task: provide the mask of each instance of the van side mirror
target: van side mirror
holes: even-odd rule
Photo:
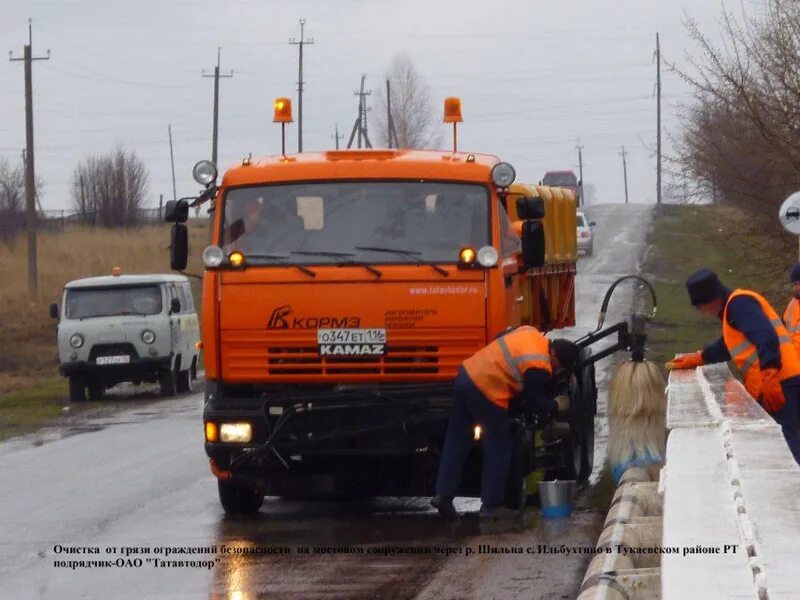
[[[521,238],[523,265],[525,269],[539,267],[543,266],[545,262],[545,236],[543,224],[539,221],[531,220],[525,220],[522,225],[522,234]]]
[[[523,220],[544,218],[545,214],[544,202],[541,197],[535,196],[537,197],[521,197],[517,199],[516,204],[518,218]]]
[[[55,303],[51,303],[49,309],[49,313],[51,318],[54,319],[58,319],[59,317],[58,305]]]
[[[174,223],[171,229],[170,260],[170,265],[173,270],[182,271],[186,268],[188,260],[188,229],[186,225],[181,223]]]
[[[177,298],[171,298],[170,305],[170,314],[175,314],[180,312],[181,310],[181,304],[179,299]]]
[[[175,201],[176,200],[167,201],[165,205],[165,212],[164,217],[166,222],[180,223],[184,223],[188,220],[189,214],[189,204],[187,200],[182,199]]]
[[[590,221],[589,224],[590,227],[594,227],[596,226],[596,222],[594,221]]]

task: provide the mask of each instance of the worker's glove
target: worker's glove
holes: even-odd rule
[[[671,371],[672,370],[693,369],[705,365],[704,360],[702,355],[702,351],[697,351],[695,352],[678,356],[669,361],[665,365],[666,369]]]
[[[770,413],[774,413],[780,410],[785,405],[785,400],[777,369],[771,368],[761,370],[762,382],[760,400],[766,411]]]

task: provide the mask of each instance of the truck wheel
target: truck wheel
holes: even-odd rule
[[[162,397],[169,397],[175,395],[176,389],[176,377],[175,372],[171,369],[164,369],[159,372],[159,377],[160,393]]]
[[[191,392],[193,387],[192,383],[192,371],[191,367],[183,371],[179,371],[177,375],[177,383],[176,381],[177,392],[182,393],[187,392]]]
[[[597,392],[594,363],[582,370],[578,378],[581,399],[582,417],[582,428],[583,437],[581,445],[581,455],[579,475],[579,481],[587,481],[593,471],[594,457],[594,442],[595,426],[594,419],[596,411]],[[587,347],[580,355],[580,361],[589,358],[593,352]]]
[[[526,429],[522,429],[514,433],[514,444],[509,472],[506,486],[505,507],[515,510],[522,510],[527,505],[529,495],[526,486],[526,481],[531,469],[532,446],[533,442],[531,433]]]
[[[230,515],[245,514],[256,514],[263,503],[263,495],[256,490],[240,484],[235,484],[218,480],[218,485],[219,499],[222,506],[226,513]]]
[[[86,401],[86,387],[82,377],[78,375],[71,375],[69,378],[69,394],[71,402],[82,402]]]

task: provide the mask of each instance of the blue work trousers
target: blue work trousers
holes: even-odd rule
[[[782,388],[785,399],[785,403],[782,409],[771,415],[776,422],[781,426],[783,434],[786,440],[790,450],[797,463],[800,464],[800,385],[796,383],[788,384],[784,382]]]
[[[473,442],[475,425],[480,425],[482,429],[481,438],[483,457],[481,484],[481,498],[483,506],[489,508],[503,505],[507,479],[511,461],[513,442],[508,411],[488,400],[475,385],[462,367],[458,372],[454,386],[453,406],[438,471],[436,490],[438,496],[451,498],[456,494],[462,478],[463,468]]]

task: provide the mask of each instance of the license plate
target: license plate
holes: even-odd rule
[[[320,356],[348,356],[381,355],[386,352],[386,331],[383,327],[373,329],[318,329],[317,333]]]
[[[126,355],[121,355],[119,356],[102,356],[96,357],[96,364],[100,365],[127,364],[130,363],[130,356]]]

